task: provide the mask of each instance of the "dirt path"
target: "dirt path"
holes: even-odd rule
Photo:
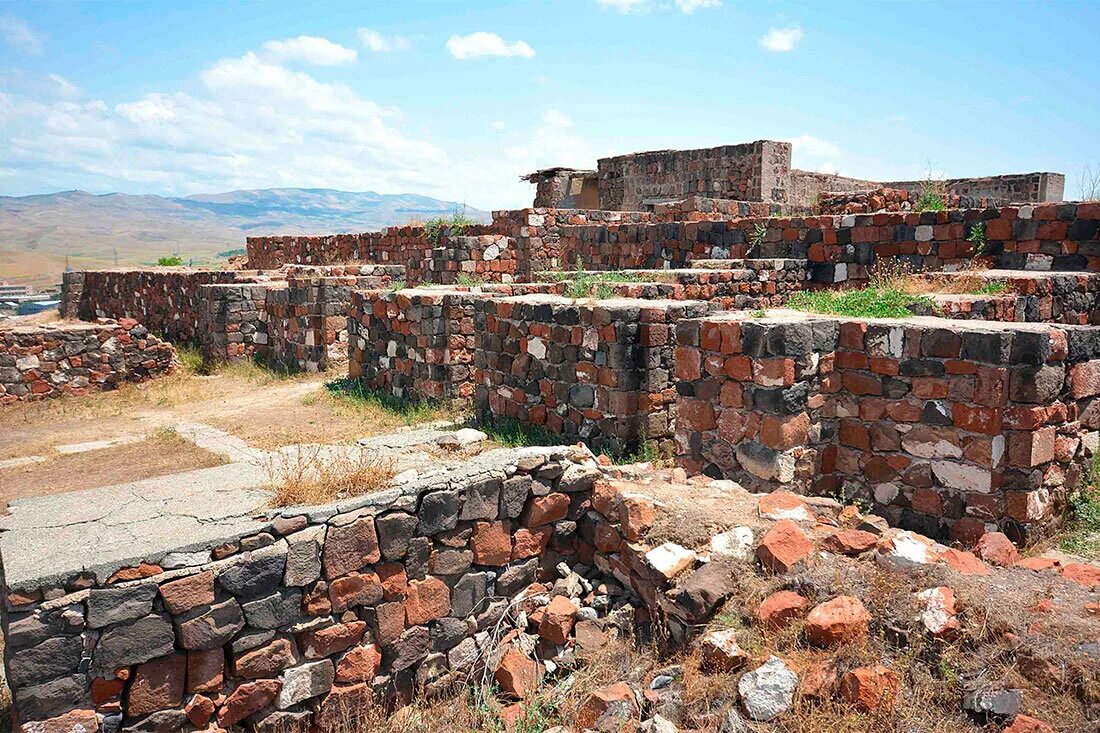
[[[242,439],[254,448],[271,449],[296,443],[342,443],[408,426],[410,419],[371,402],[332,395],[324,384],[335,375],[306,375],[282,379],[251,365],[231,366],[210,377],[186,372],[138,385],[126,385],[115,391],[0,408],[0,462],[29,457],[38,462],[0,469],[0,503],[14,498],[108,485],[221,463],[222,459],[181,440],[182,445],[168,447],[154,443],[158,434],[182,422],[205,423]],[[128,443],[76,455],[61,455],[57,448],[71,444],[122,439]],[[418,420],[445,417],[445,412],[426,412],[415,416]]]

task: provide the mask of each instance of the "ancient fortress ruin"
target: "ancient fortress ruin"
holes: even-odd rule
[[[1097,448],[1100,423],[1100,203],[1063,202],[1061,174],[1033,173],[941,182],[939,210],[917,210],[924,182],[874,182],[793,170],[789,143],[761,141],[702,150],[653,152],[601,159],[596,170],[552,168],[526,176],[538,188],[532,208],[494,212],[491,224],[452,227],[401,226],[356,235],[249,237],[245,269],[210,271],[180,268],[122,269],[65,273],[62,313],[97,325],[73,326],[78,336],[0,334],[0,400],[11,402],[156,375],[162,339],[199,345],[208,363],[256,358],[297,370],[329,370],[400,398],[464,401],[487,421],[518,421],[614,456],[647,447],[702,482],[736,483],[748,490],[856,499],[902,534],[883,553],[911,560],[939,542],[971,544],[991,531],[1021,543],[1057,522]],[[682,637],[718,605],[706,591],[716,570],[685,549],[642,547],[637,501],[607,488],[601,466],[583,449],[503,449],[360,500],[257,516],[257,500],[245,492],[235,514],[199,519],[152,542],[91,543],[95,558],[67,550],[49,564],[38,559],[31,533],[47,531],[58,545],[87,542],[82,519],[19,514],[2,537],[7,670],[19,717],[52,732],[49,720],[157,731],[247,725],[258,731],[332,725],[335,702],[441,684],[468,670],[487,642],[488,612],[564,562],[579,561],[636,595]],[[882,268],[902,268],[943,285],[906,319],[840,316],[784,309],[795,293],[862,287]],[[548,643],[564,644],[573,627],[546,611]],[[791,558],[764,548],[761,561],[781,573],[808,555]],[[528,673],[526,662],[511,658],[506,685]],[[997,283],[964,293],[953,282]]]

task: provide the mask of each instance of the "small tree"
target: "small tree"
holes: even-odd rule
[[[182,258],[178,255],[172,255],[170,256],[163,256],[157,259],[157,266],[182,266],[184,263]]]
[[[1094,170],[1090,164],[1085,164],[1080,172],[1078,176],[1078,181],[1080,193],[1080,200],[1085,201],[1093,201],[1100,200],[1100,165]]]

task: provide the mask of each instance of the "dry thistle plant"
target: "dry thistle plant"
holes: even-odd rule
[[[308,444],[271,454],[265,464],[270,486],[273,491],[272,505],[278,507],[321,504],[374,492],[384,487],[396,473],[392,461],[361,450],[349,450],[331,446]]]

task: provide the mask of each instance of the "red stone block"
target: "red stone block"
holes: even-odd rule
[[[1008,465],[1029,468],[1054,460],[1057,430],[1055,426],[1050,426],[1045,428],[1026,432],[1018,431],[1010,431],[1006,433],[1008,438],[1007,461]]]

